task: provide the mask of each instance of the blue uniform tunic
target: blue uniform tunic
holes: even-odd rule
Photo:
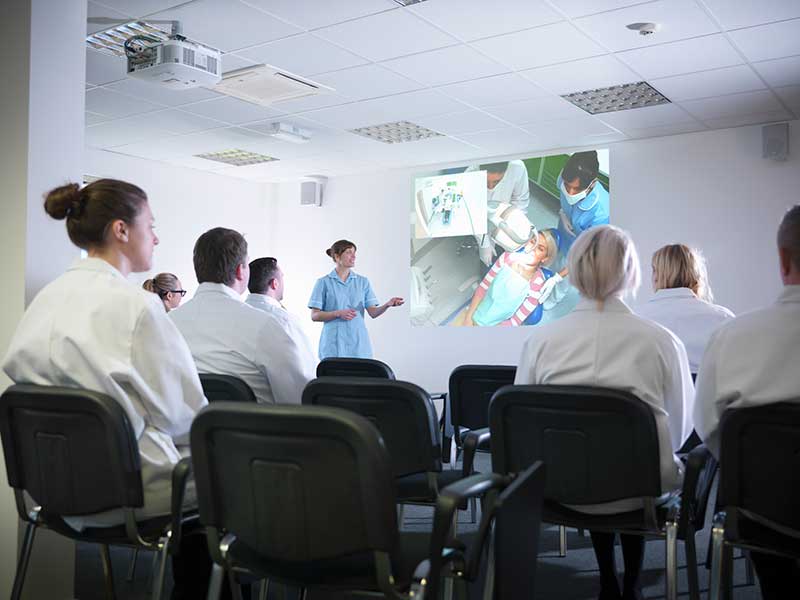
[[[560,220],[558,227],[560,238],[559,251],[565,256],[575,239],[584,231],[594,226],[609,223],[609,193],[599,180],[586,197],[575,204],[570,206],[562,191],[560,195],[560,202],[561,208],[570,222],[574,231],[574,235],[565,229]],[[562,179],[560,174],[556,182],[560,190]]]
[[[351,271],[345,281],[341,280],[335,270],[317,280],[308,303],[308,308],[330,311],[351,308],[358,314],[349,322],[338,318],[324,323],[319,346],[319,358],[338,357],[372,358],[372,349],[364,319],[365,308],[379,305],[368,279]]]

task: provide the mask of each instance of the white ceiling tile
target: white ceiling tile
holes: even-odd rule
[[[550,4],[553,4],[566,13],[568,16],[573,18],[613,10],[640,3],[643,0],[552,0]]]
[[[784,110],[742,115],[734,115],[713,119],[705,120],[706,125],[713,129],[718,129],[770,123],[784,121],[792,119],[792,115]]]
[[[789,107],[796,112],[798,117],[800,117],[800,85],[793,85],[777,88],[774,90],[778,95]]]
[[[373,61],[379,61],[456,44],[456,39],[434,27],[408,11],[397,9],[346,22],[316,30],[315,34]]]
[[[109,120],[109,117],[95,113],[87,111],[85,113],[85,122],[86,126],[95,125]]]
[[[143,140],[154,140],[171,135],[180,135],[224,126],[225,124],[217,121],[182,112],[175,109],[170,109],[162,111],[153,112],[99,124],[87,128],[87,142],[90,146],[107,148],[115,146],[134,143]]]
[[[732,41],[744,54],[749,61],[754,62],[786,57],[800,54],[800,19],[793,20],[753,27],[730,32]]]
[[[686,122],[666,125],[662,125],[654,127],[638,128],[634,127],[625,129],[624,131],[630,138],[650,138],[689,133],[698,131],[702,131],[706,129],[705,125],[699,122]]]
[[[561,119],[544,122],[537,122],[519,125],[533,136],[540,137],[546,137],[563,136],[567,138],[579,138],[606,134],[617,133],[614,129],[593,116],[587,115],[583,116],[576,116],[570,119]]]
[[[353,149],[352,145],[348,146],[345,142],[353,138],[361,141],[361,148],[370,141],[345,132],[333,130],[301,118],[288,118],[281,121],[306,129],[310,133],[311,140],[302,144],[298,144],[282,141],[271,137],[263,142],[258,142],[258,148],[270,149],[273,155],[282,159],[289,159],[320,155],[327,153],[334,155],[338,152]],[[270,122],[266,121],[261,123],[249,124],[246,128],[266,134],[269,130]]]
[[[126,78],[127,63],[125,58],[105,54],[87,48],[86,53],[86,82],[95,85],[101,85]]]
[[[417,54],[387,61],[381,64],[400,74],[430,86],[447,84],[505,73],[509,69],[488,58],[466,45],[458,45]]]
[[[220,127],[224,127],[226,124],[220,121],[185,112],[179,109],[170,109],[168,110],[150,113],[134,118],[162,128],[172,133],[180,135]]]
[[[556,65],[552,65],[535,69],[523,71],[519,73],[543,88],[560,95],[580,91],[639,81],[639,76],[612,55],[604,55]]]
[[[752,66],[757,70],[770,86],[777,87],[800,84],[800,56],[796,56],[786,58],[756,63]]]
[[[221,174],[220,172],[231,167],[221,162],[217,162],[192,156],[188,157],[170,159],[162,161],[167,164],[180,167],[188,168]],[[119,150],[116,148],[115,152]]]
[[[497,129],[510,125],[484,112],[476,110],[472,110],[452,114],[421,117],[416,120],[416,123],[422,126],[444,134],[457,136],[461,134]]]
[[[90,89],[86,91],[86,110],[92,112],[114,118],[119,118],[160,109],[164,107],[150,102],[121,94],[100,87]]]
[[[652,2],[576,19],[575,24],[582,29],[593,39],[612,51],[619,51],[665,43],[718,32],[719,29],[704,11],[700,9],[694,0],[659,0]],[[626,25],[640,22],[652,22],[660,25],[659,31],[649,36],[642,36],[637,32],[626,29]]]
[[[288,71],[307,77],[320,73],[351,67],[363,64],[367,61],[346,50],[334,45],[311,34],[306,33],[240,51],[236,54],[259,63],[269,64]]]
[[[398,5],[391,0],[348,0],[344,2],[333,2],[329,0],[243,0],[248,4],[260,8],[269,13],[279,17],[305,29],[313,29],[342,22],[392,9],[397,9]]]
[[[648,80],[742,64],[743,60],[730,43],[720,34],[707,36],[623,52],[616,55],[635,71]]]
[[[588,38],[569,23],[562,22],[519,32],[472,42],[472,46],[499,62],[515,70],[519,70],[584,58],[605,53],[604,49]]]
[[[392,167],[413,166],[423,164],[427,162],[441,162],[444,157],[451,161],[461,160],[474,155],[479,151],[475,146],[455,138],[447,137],[435,137],[412,142],[391,144],[374,141],[374,148],[370,153],[370,159],[385,163]]]
[[[183,110],[199,115],[233,124],[238,124],[266,119],[284,113],[280,110],[247,102],[227,96],[221,98],[184,106]]]
[[[530,99],[549,95],[545,91],[528,80],[514,73],[500,75],[438,87],[437,90],[449,96],[477,107],[482,107]]]
[[[515,128],[505,128],[496,130],[460,136],[463,140],[476,145],[481,149],[481,160],[493,156],[520,154],[520,158],[527,155],[536,145],[536,137],[526,131]]]
[[[368,64],[347,69],[319,75],[313,79],[319,83],[332,87],[339,94],[353,100],[360,100],[390,95],[415,90],[421,88],[420,84],[378,65]]]
[[[636,128],[643,128],[680,123],[694,122],[694,119],[678,106],[674,104],[667,104],[655,106],[600,114],[595,117],[620,131]]]
[[[223,74],[233,71],[252,66],[260,63],[244,58],[233,53],[224,53],[221,59],[222,70]]]
[[[297,99],[275,102],[272,106],[273,109],[289,114],[304,112],[312,110],[345,104],[352,100],[335,93],[324,92],[315,95],[302,97]]]
[[[735,29],[800,17],[800,4],[795,0],[771,0],[767,1],[759,0],[702,0],[725,29]]]
[[[87,35],[88,35],[114,27],[121,23],[130,21],[133,18],[129,14],[89,1],[87,15]]]
[[[495,116],[515,125],[520,125],[524,123],[535,123],[560,119],[577,118],[587,116],[585,112],[562,98],[550,97],[544,97],[535,99],[489,107],[484,110]]]
[[[539,0],[505,0],[501,2],[487,2],[483,0],[437,0],[411,5],[409,9],[459,38],[466,41],[503,34],[561,21],[562,17],[545,3]]]
[[[652,85],[673,102],[717,96],[765,89],[764,84],[748,65],[741,65],[720,69],[651,80]]]
[[[176,158],[190,156],[203,153],[217,152],[232,149],[239,149],[248,150],[250,145],[262,142],[270,138],[259,133],[238,127],[231,127],[211,130],[173,138],[169,141],[168,150],[172,152]]]
[[[137,18],[145,16],[157,12],[185,3],[185,0],[103,0],[99,3],[101,4]]]
[[[749,92],[718,97],[687,101],[680,103],[687,111],[696,117],[705,121],[722,117],[761,113],[781,110],[782,106],[773,93],[767,89],[761,91]]]
[[[219,97],[217,93],[203,87],[181,90],[171,90],[156,83],[151,83],[131,78],[126,78],[120,81],[106,85],[106,89],[167,106],[176,106]]]
[[[188,38],[219,49],[226,52],[286,37],[301,32],[298,28],[288,24],[236,0],[194,0],[173,9],[157,13],[153,18],[181,21],[182,33]]]

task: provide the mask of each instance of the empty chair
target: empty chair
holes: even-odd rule
[[[191,443],[201,521],[206,525],[209,547],[215,563],[208,599],[218,598],[223,571],[247,570],[255,576],[307,588],[380,591],[388,598],[408,598],[413,585],[414,596],[437,598],[441,575],[460,577],[466,570],[465,552],[448,544],[453,513],[466,498],[504,489],[513,479],[494,474],[475,475],[441,492],[432,532],[400,533],[397,526],[394,487],[389,456],[376,428],[368,420],[350,411],[322,406],[259,406],[216,402],[202,411],[192,424]],[[542,483],[539,464],[515,479],[503,500],[513,507],[524,501],[536,506],[537,482]],[[493,515],[491,506],[483,517],[488,520]],[[522,522],[521,527],[532,527],[534,523]]]
[[[493,470],[498,473],[515,473],[536,461],[542,460],[547,468],[543,516],[545,522],[590,530],[664,537],[666,542],[666,599],[673,600],[677,597],[677,539],[684,539],[691,599],[699,599],[696,568],[695,531],[702,526],[707,501],[717,464],[704,445],[698,446],[689,454],[681,495],[671,495],[661,487],[657,430],[652,408],[625,391],[579,386],[505,386],[494,395],[490,407]],[[612,514],[593,514],[582,512],[580,508],[627,499],[638,499],[625,512]]]
[[[72,539],[100,544],[108,598],[114,598],[113,582],[108,545],[125,545],[159,551],[160,566],[153,597],[158,599],[162,592],[167,556],[179,546],[181,535],[183,494],[190,467],[188,459],[178,462],[173,471],[172,503],[174,514],[137,521],[133,510],[145,505],[137,439],[126,413],[117,401],[101,393],[69,388],[26,385],[13,385],[0,398],[0,429],[9,484],[14,490],[19,516],[27,524],[11,596],[15,600],[20,598],[37,528],[44,527]],[[110,527],[88,527],[78,531],[69,525],[70,518],[90,515],[119,508],[124,512],[124,524]],[[25,493],[31,497],[37,506],[26,507]]]
[[[257,402],[255,394],[246,382],[239,378],[231,375],[201,373],[199,376],[203,391],[205,396],[209,402],[224,401],[251,402]]]
[[[340,376],[351,377],[369,377],[394,380],[395,376],[391,368],[386,364],[381,361],[373,359],[357,358],[326,358],[318,363],[316,373],[318,377]]]
[[[720,509],[715,516],[712,531],[712,572],[710,598],[717,600],[730,595],[731,579],[731,550],[735,547],[749,550],[765,599],[789,597],[796,593],[800,571],[796,562],[800,557],[800,470],[797,462],[800,449],[800,405],[795,402],[725,410],[720,421],[720,475],[717,504]]]

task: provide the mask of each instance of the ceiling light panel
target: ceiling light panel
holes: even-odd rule
[[[352,133],[389,144],[411,142],[436,137],[443,137],[443,134],[407,121],[398,121],[348,130]]]
[[[654,106],[671,103],[669,99],[656,90],[645,81],[594,89],[562,95],[564,99],[592,115]]]
[[[279,159],[265,155],[238,149],[232,149],[216,152],[199,154],[195,155],[196,157],[227,164],[235,166],[245,166],[275,161]]]

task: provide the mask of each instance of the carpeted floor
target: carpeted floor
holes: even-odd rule
[[[594,600],[599,592],[599,582],[597,568],[588,533],[583,537],[573,530],[568,531],[568,549],[566,557],[558,557],[558,529],[553,526],[543,526],[542,530],[536,580],[536,600]],[[150,597],[149,583],[152,560],[152,553],[140,553],[133,582],[126,582],[126,576],[131,560],[132,550],[124,548],[112,548],[112,554],[117,600],[144,600]],[[76,563],[76,597],[80,600],[100,600],[104,598],[103,576],[98,549],[94,545],[79,544]],[[645,598],[664,598],[664,541],[651,539],[647,544],[643,577]],[[745,558],[737,557],[734,562],[734,600],[756,600],[761,597],[757,583],[746,584]],[[413,530],[432,527],[432,509],[426,507],[406,506],[403,528]],[[708,545],[711,515],[709,510],[705,529],[697,534],[697,550],[698,562],[704,563]],[[682,598],[689,598],[683,544],[679,541],[679,591]],[[458,531],[467,540],[476,526],[469,523],[469,513],[462,513]],[[698,568],[702,600],[708,597],[708,572],[701,563]],[[488,456],[479,454],[476,467],[480,470],[489,470]],[[472,589],[470,593],[471,598],[480,598],[480,589]],[[319,594],[309,594],[309,600],[321,599]],[[618,564],[623,564],[618,548]],[[167,595],[168,599],[170,575],[168,574]]]

